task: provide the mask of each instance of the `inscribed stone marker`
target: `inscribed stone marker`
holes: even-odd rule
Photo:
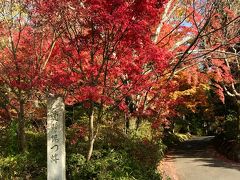
[[[47,179],[50,180],[65,180],[66,178],[66,162],[65,141],[65,106],[62,98],[60,97],[52,97],[48,99],[47,106]]]

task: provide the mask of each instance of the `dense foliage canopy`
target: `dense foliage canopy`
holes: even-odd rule
[[[209,119],[217,119],[217,113],[213,107],[227,106],[232,101],[229,106],[233,106],[237,131],[235,138],[240,135],[240,102],[239,27],[239,1],[213,0],[202,1],[197,0],[67,0],[56,1],[52,0],[0,0],[0,128],[7,129],[14,123],[16,124],[17,142],[20,152],[27,150],[26,129],[45,132],[46,102],[49,96],[62,96],[67,106],[66,124],[72,132],[71,142],[81,142],[86,137],[89,144],[86,157],[87,162],[91,159],[95,140],[103,136],[105,127],[116,128],[116,133],[123,128],[126,135],[137,132],[139,127],[146,122],[150,124],[152,141],[161,139],[166,131],[175,131],[175,124],[184,124],[184,128],[189,130],[189,123],[194,126],[210,128]],[[135,127],[131,129],[130,125],[135,123]],[[186,117],[191,120],[186,123]],[[198,119],[197,123],[194,118]]]

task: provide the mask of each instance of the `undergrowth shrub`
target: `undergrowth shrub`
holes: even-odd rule
[[[144,129],[143,132],[134,133],[126,135],[122,130],[108,127],[104,127],[100,133],[94,147],[94,151],[91,160],[87,162],[86,157],[88,146],[87,139],[84,137],[78,139],[75,144],[71,140],[72,133],[67,131],[66,153],[67,155],[67,179],[72,180],[110,180],[114,179],[125,180],[157,180],[162,179],[156,169],[158,163],[163,156],[164,151],[166,147],[160,140],[151,141],[149,132]],[[0,159],[0,179],[34,179],[38,180],[46,179],[47,170],[46,135],[45,133],[26,131],[26,136],[28,144],[28,152],[19,154],[17,149],[16,138],[16,133],[12,130],[3,136],[7,139],[0,141],[3,142],[7,142],[1,150]]]
[[[164,150],[166,148],[161,141],[157,142],[153,142],[146,138],[140,138],[136,136],[126,135],[122,131],[118,129],[108,128],[104,128],[101,133],[95,145],[95,149],[93,153],[92,159],[90,161],[86,161],[85,156],[81,153],[75,152],[76,148],[71,147],[71,149],[67,149],[72,152],[68,152],[67,162],[68,170],[68,178],[74,180],[81,179],[92,180],[96,179],[103,180],[110,180],[114,179],[125,180],[137,179],[142,180],[157,180],[161,179],[160,175],[156,169],[158,163],[163,156]],[[86,152],[86,150],[82,150],[82,152]]]
[[[37,179],[46,179],[46,172],[47,160],[46,155],[47,157],[46,150],[46,138],[44,134],[40,133],[36,133],[28,131],[26,133],[26,137],[28,144],[28,151],[24,153],[18,153],[18,150],[16,142],[16,134],[11,131],[8,131],[5,137],[7,138],[8,142],[1,151],[0,162],[0,179]],[[11,141],[8,140],[13,140]]]

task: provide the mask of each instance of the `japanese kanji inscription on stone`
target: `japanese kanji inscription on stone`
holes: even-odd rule
[[[65,106],[62,98],[60,97],[52,97],[48,99],[47,106],[47,160],[47,179],[50,180],[65,180],[66,178],[66,162],[65,141]]]

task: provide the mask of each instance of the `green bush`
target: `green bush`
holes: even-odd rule
[[[1,138],[1,142],[0,140],[1,146],[0,144],[1,150],[1,155],[17,154],[15,153],[18,152],[17,139],[17,123],[16,121],[12,121],[9,126],[9,127],[0,132]]]
[[[157,164],[162,157],[165,147],[160,140],[157,144],[156,142],[151,142],[148,138],[140,137],[134,135],[134,137],[130,135],[128,136],[120,130],[111,128],[104,128],[95,144],[95,149],[92,156],[91,160],[87,162],[85,158],[86,150],[81,148],[81,154],[75,151],[78,149],[75,147],[68,148],[67,157],[67,169],[68,179],[78,180],[79,179],[87,180],[90,179],[106,180],[110,179],[129,180],[133,179],[146,180],[160,180],[160,175],[156,170]],[[75,145],[77,146],[81,143],[81,147],[86,147],[86,143],[84,146],[84,139],[81,142]],[[82,151],[84,154],[83,156]]]
[[[41,166],[39,162],[39,154],[35,154],[35,156],[32,155],[34,154],[25,153],[23,154],[21,154],[4,157],[0,157],[0,179],[13,179],[17,178],[24,179],[31,178],[38,179],[44,179],[46,176],[46,168]]]
[[[192,136],[188,133],[186,134],[174,133],[169,133],[165,135],[163,139],[163,143],[167,145],[167,146],[171,146],[176,145],[189,139]]]
[[[121,129],[114,129],[105,127],[100,133],[94,147],[92,158],[90,161],[86,161],[85,157],[87,153],[88,143],[84,137],[78,139],[77,143],[71,143],[71,131],[67,130],[67,143],[66,147],[67,155],[67,179],[80,180],[78,179],[89,180],[110,180],[114,179],[121,180],[150,180],[159,180],[160,176],[156,170],[157,164],[162,157],[166,146],[160,141],[151,141],[149,131],[147,131],[148,127],[144,127],[142,132],[135,133],[127,135],[123,133]],[[32,131],[26,131],[26,137],[28,145],[28,151],[25,153],[19,154],[17,149],[16,140],[16,134],[12,127],[3,137],[6,139],[2,139],[1,142],[4,148],[1,149],[0,160],[0,179],[46,179],[47,167],[46,138],[46,134]]]
[[[215,137],[213,142],[214,142],[215,147],[219,152],[223,154],[228,158],[237,162],[240,162],[240,144],[236,141],[238,140],[229,140],[228,137],[226,137],[224,133],[223,133],[216,136]]]
[[[85,157],[80,154],[73,154],[68,158],[68,173],[69,179],[81,179],[85,180],[96,179],[102,180],[109,179],[116,179],[121,177],[125,177],[127,176],[125,167],[126,168],[127,167],[125,164],[127,160],[126,158],[127,157],[122,154],[114,151],[110,152],[100,152],[94,151],[94,155],[92,160],[87,162],[85,158]],[[96,159],[94,158],[99,157]]]
[[[15,178],[22,179],[46,179],[46,168],[47,164],[46,153],[46,139],[45,134],[40,133],[36,133],[28,131],[26,133],[26,137],[28,145],[28,151],[24,153],[19,154],[16,142],[16,134],[11,130],[9,130],[6,136],[5,136],[8,141],[5,145],[3,149],[1,149],[0,164],[0,179],[17,179]],[[13,140],[11,141],[8,140]]]
[[[223,126],[224,132],[223,131],[225,138],[230,139],[228,140],[235,139],[236,139],[238,131],[237,130],[237,119],[236,115],[232,114],[228,114],[226,119],[227,119],[224,123],[224,128]]]
[[[76,180],[80,179],[85,180],[95,180],[93,179],[102,180],[110,180],[114,179],[125,180],[123,179],[129,180],[133,179],[146,180],[150,179],[152,180],[156,180],[160,179],[160,175],[154,169],[150,169],[142,166],[134,161],[125,151],[117,152],[113,150],[110,151],[95,152],[95,156],[97,154],[98,158],[93,157],[93,159],[87,162],[84,156],[80,154],[74,154],[70,155],[67,159],[68,168],[67,169],[68,179]]]

